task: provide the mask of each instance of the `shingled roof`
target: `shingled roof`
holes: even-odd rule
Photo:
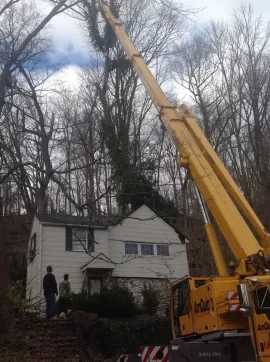
[[[42,223],[60,224],[71,225],[86,225],[94,227],[102,227],[106,228],[110,226],[113,226],[117,224],[122,220],[123,220],[123,217],[119,216],[101,216],[89,219],[91,218],[83,216],[78,216],[63,214],[37,214],[36,216],[38,220]]]
[[[127,215],[104,215],[92,218],[87,217],[83,216],[78,216],[63,214],[37,214],[36,216],[41,223],[57,224],[70,225],[86,225],[90,227],[103,228],[107,228],[111,226],[114,226],[118,224],[126,218],[131,217],[132,211]],[[185,239],[189,238],[184,234],[177,228],[171,223],[164,219],[153,210],[146,205],[145,205],[154,212],[159,218],[163,219],[166,223],[172,227],[179,236],[181,242],[185,242]]]

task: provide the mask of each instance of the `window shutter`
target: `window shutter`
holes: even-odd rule
[[[33,254],[35,257],[36,253],[36,232],[33,236]]]
[[[94,250],[95,245],[94,240],[94,230],[93,228],[89,228],[88,231],[88,251],[93,252]]]
[[[36,234],[35,232],[31,238],[30,243],[30,259],[29,257],[30,262],[33,261],[34,257],[35,259],[36,253]]]
[[[66,226],[66,251],[72,251],[72,228],[70,226]]]

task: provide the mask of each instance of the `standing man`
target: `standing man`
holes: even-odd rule
[[[71,292],[70,283],[68,280],[69,279],[69,275],[67,274],[64,275],[64,279],[59,285],[59,304],[60,314],[59,314],[60,316],[63,311],[65,315],[65,320],[67,317],[68,305],[70,297]]]
[[[58,294],[57,285],[55,277],[52,273],[52,267],[48,265],[47,270],[47,274],[44,276],[43,281],[43,286],[44,294],[46,301],[46,318],[49,319],[53,318],[55,315],[55,305],[56,297]]]

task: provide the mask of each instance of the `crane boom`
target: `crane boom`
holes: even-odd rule
[[[145,87],[160,115],[160,119],[171,137],[174,141],[178,149],[181,156],[180,166],[187,167],[193,180],[198,188],[205,202],[233,253],[238,260],[241,259],[246,261],[252,256],[260,252],[262,248],[258,242],[227,192],[222,183],[212,167],[209,163],[213,155],[209,153],[206,157],[198,145],[194,136],[194,132],[191,132],[189,125],[197,122],[193,116],[189,113],[185,107],[172,107],[168,100],[145,63],[143,59],[134,46],[123,29],[121,23],[115,18],[106,3],[103,8],[106,16],[132,64]],[[260,236],[264,235],[262,231],[262,227],[260,224],[257,229],[260,231]],[[223,264],[223,260],[215,260],[216,265]],[[220,169],[220,165],[215,166],[216,169]],[[225,182],[227,188],[229,184]],[[217,174],[221,177],[221,173]],[[239,191],[237,195],[239,198]]]
[[[142,58],[124,31],[121,25],[111,12],[108,6],[104,3],[103,10],[105,17],[109,22],[159,113],[160,119],[176,146],[181,157],[179,165],[186,168],[190,177],[193,181],[205,222],[205,227],[219,276],[214,278],[200,277],[185,277],[172,284],[171,293],[170,313],[174,343],[179,344],[177,354],[177,362],[189,361],[200,362],[205,355],[215,360],[218,355],[223,362],[241,362],[249,360],[260,362],[270,362],[270,313],[270,237],[206,138],[193,116],[185,106],[175,107],[171,105]],[[227,276],[227,270],[216,234],[208,215],[209,209],[229,246],[239,262],[238,271]],[[239,210],[240,209],[262,242],[261,246]]]
[[[235,182],[223,164],[205,136],[198,124],[186,107],[184,122],[189,131],[193,137],[196,141],[208,162],[211,166],[222,183],[224,187],[228,190],[230,194],[250,223],[253,227],[260,239],[262,240],[264,249],[270,248],[270,242],[269,233],[267,233],[264,227],[259,219],[239,189]],[[184,108],[182,105],[182,109]]]

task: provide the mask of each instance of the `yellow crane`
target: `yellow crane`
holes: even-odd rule
[[[177,361],[208,361],[211,357],[213,361],[230,362],[250,361],[263,362],[270,362],[270,237],[206,138],[190,111],[185,106],[175,107],[171,105],[141,56],[130,41],[121,24],[112,14],[107,4],[103,4],[104,15],[123,47],[131,63],[151,98],[159,114],[160,119],[179,151],[180,157],[179,166],[186,168],[188,177],[195,183],[196,191],[205,222],[205,227],[217,270],[218,276],[212,278],[204,277],[186,277],[174,283],[171,289],[171,316],[173,340],[172,344],[177,352]],[[209,219],[208,210],[209,210],[238,262],[237,269],[228,271],[213,227]]]

